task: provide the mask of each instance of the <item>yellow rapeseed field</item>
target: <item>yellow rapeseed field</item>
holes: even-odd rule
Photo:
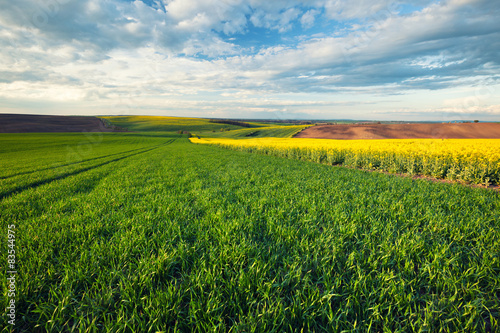
[[[377,140],[338,140],[316,139],[280,138],[259,138],[239,140],[224,138],[191,138],[192,143],[211,144],[226,148],[311,161],[333,165],[342,165],[365,169],[370,169],[414,175],[418,174],[482,184],[500,183],[500,139],[399,139]]]

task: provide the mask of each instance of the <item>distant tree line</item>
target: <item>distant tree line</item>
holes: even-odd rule
[[[233,125],[238,126],[245,127],[250,128],[248,127],[252,127],[250,124],[243,122],[232,120],[216,119],[212,119],[208,121],[212,123],[217,123]]]

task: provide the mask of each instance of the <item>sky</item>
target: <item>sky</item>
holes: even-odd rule
[[[359,119],[367,120],[444,121],[463,120],[500,121],[500,5],[497,0],[376,0],[74,0],[5,0],[0,3],[0,113],[19,113],[65,115],[152,115],[220,118],[287,119]]]

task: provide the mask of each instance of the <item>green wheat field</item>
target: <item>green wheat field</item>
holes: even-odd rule
[[[422,332],[498,332],[500,319],[500,192],[493,190],[429,181],[237,151],[189,143],[187,131],[216,136],[292,136],[300,127],[252,123],[248,127],[188,119],[161,120],[108,117],[106,121],[131,131],[114,133],[0,134],[0,225],[2,232],[0,272],[3,293],[0,324],[1,332]],[[14,326],[8,324],[8,249],[8,227],[15,224],[16,317]]]

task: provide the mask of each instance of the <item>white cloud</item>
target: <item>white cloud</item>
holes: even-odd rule
[[[371,16],[382,10],[385,10],[393,13],[396,9],[397,2],[390,0],[373,1],[369,0],[353,0],[349,1],[329,0],[324,0],[323,5],[329,18],[340,20],[356,18],[363,18]]]
[[[316,14],[317,16],[320,12],[317,10],[316,10],[313,9],[309,10],[305,13],[302,16],[300,20],[302,27],[308,29],[306,28],[310,28],[314,25]]]
[[[31,0],[20,0],[6,4],[0,15],[0,98],[11,100],[34,100],[58,102],[90,102],[105,105],[135,105],[146,110],[178,109],[202,108],[203,102],[211,110],[235,107],[280,110],[286,109],[300,112],[299,108],[326,113],[328,108],[349,108],[349,104],[332,104],[328,97],[333,93],[341,94],[349,101],[351,95],[364,94],[365,101],[381,96],[394,96],[417,90],[439,90],[473,85],[475,80],[489,78],[495,85],[500,78],[500,61],[497,54],[500,49],[500,8],[485,0],[453,0],[430,4],[426,0],[410,2],[416,6],[427,5],[424,9],[402,14],[394,1],[373,2],[362,0],[351,2],[328,0],[303,1],[225,0],[157,0],[152,8],[141,1],[49,0],[42,2]],[[249,47],[239,44],[255,27],[264,28],[278,36],[273,42],[255,46],[255,51],[248,52]],[[332,27],[340,21],[349,22],[337,30],[330,28],[314,35],[307,35],[308,29],[328,20]],[[284,93],[292,94],[307,93],[309,97],[301,101],[271,97]],[[489,110],[489,106],[500,104],[490,97],[483,100],[476,110]],[[451,105],[425,106],[426,110],[458,107]],[[291,35],[293,28],[304,29],[299,37]],[[358,101],[357,106],[364,112],[369,112],[365,103]],[[219,99],[213,103],[202,96],[207,94]],[[247,98],[238,97],[234,92],[242,92]]]

